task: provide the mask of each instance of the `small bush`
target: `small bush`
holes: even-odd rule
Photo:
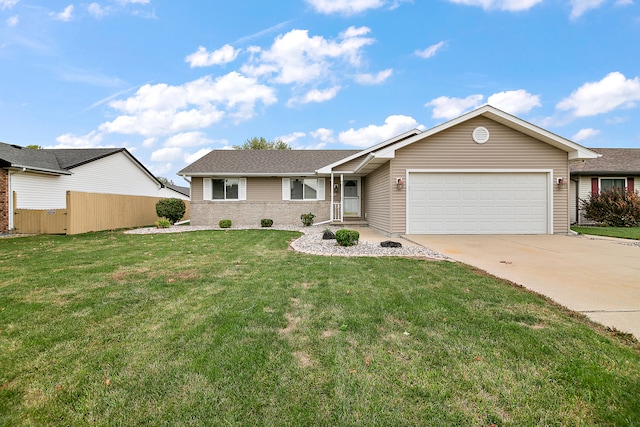
[[[311,226],[314,222],[315,215],[311,213],[307,213],[309,214],[302,214],[300,218],[304,226]]]
[[[172,225],[173,224],[181,219],[185,215],[186,207],[184,201],[180,199],[176,198],[168,198],[159,200],[156,204],[156,213],[158,217],[168,219]]]
[[[169,228],[171,225],[171,223],[169,219],[165,218],[160,218],[155,222],[156,228]]]
[[[612,188],[613,189],[595,193],[591,193],[588,200],[580,200],[581,209],[583,210],[585,218],[594,221],[599,224],[614,227],[634,227],[640,225],[640,196],[637,192],[626,189]]]
[[[341,229],[335,232],[335,237],[338,245],[343,246],[353,246],[358,244],[359,236],[359,232],[355,230],[345,229]]]
[[[261,219],[260,224],[261,222],[261,227],[271,227],[273,224],[273,220],[271,219]]]
[[[232,224],[232,221],[228,219],[224,219],[219,221],[219,227],[222,228],[230,228]]]

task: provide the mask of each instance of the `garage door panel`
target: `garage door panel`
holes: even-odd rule
[[[547,173],[410,173],[408,191],[409,216],[408,231],[415,234],[545,234],[548,229],[548,214]]]

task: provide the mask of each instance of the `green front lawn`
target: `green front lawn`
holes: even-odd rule
[[[633,425],[640,417],[640,354],[637,343],[593,327],[589,322],[523,290],[459,264],[399,258],[347,258],[310,256],[289,251],[286,243],[298,233],[270,230],[236,230],[157,235],[126,235],[117,232],[80,235],[0,239],[0,425],[145,425],[436,426]]]
[[[640,240],[640,227],[610,227],[588,226],[572,226],[571,229],[579,234],[583,234],[603,236],[620,238]]]

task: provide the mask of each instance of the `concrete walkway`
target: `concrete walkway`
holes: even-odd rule
[[[543,235],[528,236],[524,235],[461,235],[427,236],[409,235],[404,238],[439,252],[456,260],[479,268],[493,275],[509,280],[550,298],[572,310],[583,313],[596,322],[630,333],[640,340],[640,242],[587,236]]]

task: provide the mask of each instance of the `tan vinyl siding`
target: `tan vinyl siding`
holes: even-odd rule
[[[359,157],[341,165],[337,166],[334,170],[334,172],[338,173],[343,172],[351,172],[355,170],[362,162],[366,157],[366,155],[364,155]]]
[[[251,177],[247,179],[247,201],[282,201],[282,178],[276,177],[267,177],[263,178]]]
[[[568,156],[565,152],[484,117],[477,117],[398,150],[395,157],[391,162],[390,176],[406,178],[407,169],[526,169],[553,169],[553,181],[559,177],[567,179],[569,175]],[[569,208],[568,185],[562,189],[553,183],[553,233],[567,233],[569,229]],[[390,233],[406,233],[406,188],[401,191],[391,191],[391,204],[393,208],[393,215]],[[472,131],[478,126],[484,126],[490,131],[490,140],[484,144],[476,144],[472,139]]]
[[[199,177],[193,177],[191,180],[191,190],[190,188],[191,201],[196,202],[203,201],[203,178]]]
[[[388,162],[367,176],[367,192],[364,205],[367,220],[370,227],[378,229],[383,232],[390,233],[391,191],[390,168],[390,163]]]

